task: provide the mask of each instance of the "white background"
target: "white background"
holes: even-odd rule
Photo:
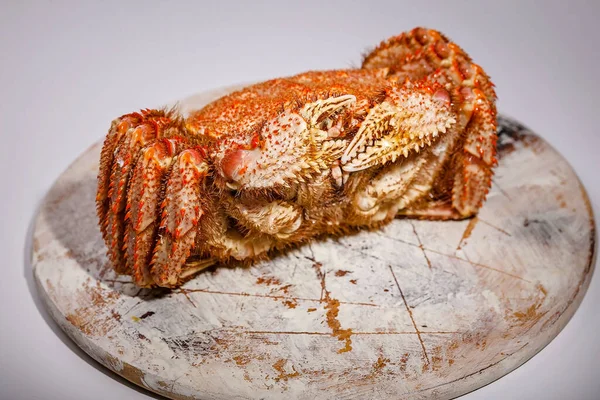
[[[0,190],[1,262],[0,290],[0,399],[143,399],[152,396],[103,369],[74,346],[51,321],[36,296],[29,263],[31,220],[54,179],[86,148],[103,137],[112,118],[139,108],[157,106],[209,88],[299,73],[311,69],[332,69],[360,65],[360,54],[387,37],[419,25],[439,29],[461,45],[491,76],[497,86],[499,111],[520,120],[549,141],[568,159],[588,189],[596,213],[600,212],[599,130],[600,1],[456,2],[447,1],[331,2],[322,1],[222,2],[69,2],[53,1],[22,2],[12,1],[0,6]],[[596,275],[580,308],[563,332],[530,362],[500,380],[465,397],[469,399],[600,399],[600,277]]]

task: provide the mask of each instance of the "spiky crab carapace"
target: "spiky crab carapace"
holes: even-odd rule
[[[480,67],[472,62],[465,52],[437,31],[418,28],[387,40],[366,56],[360,69],[311,72],[256,84],[221,98],[184,118],[175,111],[145,110],[120,117],[113,122],[102,149],[98,181],[97,210],[110,261],[119,273],[130,274],[137,285],[175,287],[206,266],[230,260],[255,260],[273,250],[304,242],[323,234],[342,234],[356,228],[380,227],[399,215],[433,219],[462,219],[476,214],[490,188],[496,149],[496,115],[494,86]]]

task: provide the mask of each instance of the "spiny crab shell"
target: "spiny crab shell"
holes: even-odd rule
[[[496,98],[491,81],[479,66],[473,63],[464,51],[437,31],[418,28],[387,40],[366,56],[361,69],[309,72],[256,84],[221,98],[184,118],[174,110],[143,110],[114,120],[103,145],[98,180],[97,209],[102,232],[113,267],[120,273],[129,274],[139,287],[176,287],[202,269],[219,262],[257,260],[273,251],[302,243],[324,234],[343,234],[355,229],[379,227],[398,215],[434,219],[461,219],[475,215],[487,196],[496,159]]]

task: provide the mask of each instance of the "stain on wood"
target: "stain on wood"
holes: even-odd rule
[[[348,274],[349,273],[351,273],[351,271],[343,270],[338,270],[335,272],[335,276],[338,277],[342,277]]]
[[[588,286],[594,263],[596,234],[589,200],[572,169],[548,144],[514,121],[501,117],[499,129],[499,164],[488,199],[477,218],[452,223],[399,219],[378,231],[317,241],[249,268],[219,267],[206,271],[177,290],[140,290],[126,277],[117,276],[110,267],[96,222],[94,202],[99,144],[89,149],[58,180],[49,193],[37,219],[33,240],[33,262],[38,289],[53,318],[82,349],[108,368],[136,384],[172,399],[332,398],[449,399],[473,390],[506,374],[533,356],[558,334],[576,310]],[[226,93],[221,91],[204,94],[180,103],[184,112]]]

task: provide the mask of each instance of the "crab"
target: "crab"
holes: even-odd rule
[[[96,203],[100,226],[110,260],[118,273],[130,275],[139,287],[176,287],[210,265],[235,261],[250,262],[325,235],[342,235],[354,230],[379,228],[398,216],[439,220],[464,219],[476,214],[487,196],[496,162],[496,96],[490,79],[459,46],[437,31],[417,28],[384,41],[364,58],[361,69],[314,71],[255,84],[220,98],[184,118],[176,109],[144,110],[121,116],[112,122],[101,152]]]

